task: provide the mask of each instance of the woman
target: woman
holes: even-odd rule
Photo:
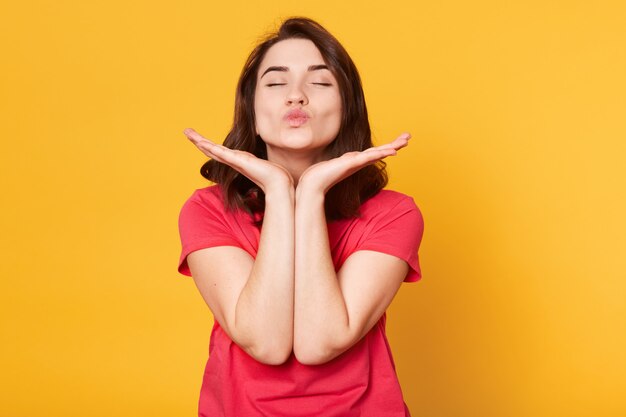
[[[182,245],[179,271],[192,277],[215,318],[199,404],[199,416],[408,416],[385,333],[385,311],[403,281],[416,281],[421,277],[417,253],[423,230],[422,217],[412,198],[383,188],[387,182],[383,159],[408,145],[409,134],[403,134],[390,143],[373,148],[362,87],[356,67],[340,43],[319,24],[307,18],[291,18],[255,48],[248,59],[238,83],[233,127],[221,147],[189,128],[184,133],[209,159],[200,172],[216,184],[196,191],[182,207],[179,223]]]

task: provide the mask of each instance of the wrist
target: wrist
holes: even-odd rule
[[[315,204],[322,205],[324,204],[325,196],[324,190],[319,189],[317,188],[304,186],[303,184],[299,184],[295,191],[295,197],[296,201],[307,206],[310,206]]]
[[[295,199],[295,190],[292,184],[285,184],[279,185],[277,184],[264,190],[266,203],[273,200],[288,200],[294,203]]]
[[[304,175],[300,177],[300,178],[295,188],[296,191],[296,195],[303,194],[320,194],[325,195],[326,191],[322,185],[317,183],[311,176]]]

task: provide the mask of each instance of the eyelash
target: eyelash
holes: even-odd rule
[[[283,83],[271,83],[266,85],[269,87],[272,87],[278,85],[286,85]],[[330,86],[333,84],[327,83],[314,83],[312,84],[326,86]]]

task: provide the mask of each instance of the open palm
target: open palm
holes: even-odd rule
[[[317,163],[311,166],[303,172],[298,182],[298,189],[307,188],[305,189],[326,193],[334,185],[366,166],[374,163],[388,156],[395,155],[399,149],[406,147],[411,136],[407,133],[403,133],[390,143],[383,145],[369,148],[363,151],[348,152],[338,157]]]
[[[258,157],[249,152],[231,149],[213,142],[205,138],[194,130],[189,128],[184,130],[184,134],[207,156],[217,161],[228,165],[248,178],[256,184],[266,193],[271,187],[293,187],[294,181],[290,173],[280,165]]]

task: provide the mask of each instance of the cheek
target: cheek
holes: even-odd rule
[[[342,106],[341,101],[338,97],[334,102],[334,103],[329,109],[328,114],[327,112],[328,121],[332,123],[338,129],[342,119]]]
[[[262,129],[260,130],[266,129],[272,126],[274,122],[271,111],[268,111],[268,109],[261,107],[255,108],[255,123],[257,127],[257,130]]]
[[[342,113],[342,102],[341,97],[337,91],[336,94],[333,96],[331,101],[333,104],[331,107],[333,113],[340,119],[341,119]]]
[[[269,117],[271,113],[270,109],[268,109],[267,105],[263,105],[262,103],[266,102],[262,94],[260,95],[256,95],[254,104],[255,122],[256,134],[260,134],[261,132],[266,131],[270,123],[271,118]]]

